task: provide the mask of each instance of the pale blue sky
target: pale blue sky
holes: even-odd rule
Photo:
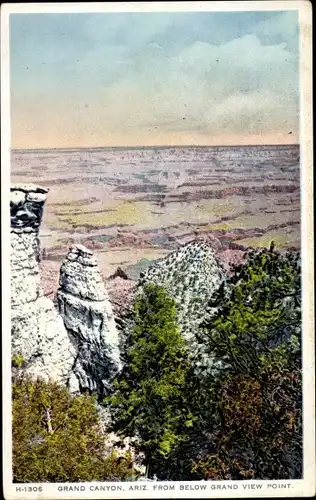
[[[10,14],[11,44],[11,76],[12,142],[14,147],[100,146],[126,144],[155,144],[244,142],[249,136],[260,142],[276,142],[290,142],[297,136],[299,108],[298,47],[298,32],[297,11],[277,12],[137,13],[33,14]],[[287,140],[289,130],[293,136]]]

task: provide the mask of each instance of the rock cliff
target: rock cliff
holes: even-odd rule
[[[72,368],[75,356],[75,350],[70,340],[61,318],[57,312],[52,301],[44,296],[40,283],[39,262],[40,248],[38,235],[47,193],[46,189],[31,185],[12,185],[10,194],[11,238],[11,340],[12,356],[22,355],[25,363],[24,371],[33,376],[41,375],[45,379],[51,378],[66,383],[71,379]]]
[[[73,245],[62,264],[60,271],[60,287],[57,293],[59,311],[69,335],[76,347],[77,354],[73,370],[78,382],[78,390],[96,391],[101,396],[107,393],[111,386],[112,380],[121,367],[119,348],[119,339],[112,309],[104,283],[96,261],[91,251],[82,245]]]

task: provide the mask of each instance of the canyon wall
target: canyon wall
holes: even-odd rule
[[[139,292],[147,282],[153,282],[165,288],[174,300],[177,306],[179,324],[183,335],[188,341],[194,339],[194,331],[212,312],[208,305],[214,294],[219,288],[225,277],[225,272],[223,267],[216,257],[212,248],[204,241],[195,240],[181,246],[166,256],[158,260],[148,267],[145,271],[141,273],[138,285]]]
[[[11,187],[11,282],[12,356],[22,355],[24,362],[23,370],[30,374],[64,382],[73,394],[84,392],[96,392],[101,399],[110,392],[115,376],[122,368],[120,349],[124,334],[119,337],[111,304],[96,260],[91,251],[82,245],[76,244],[71,247],[60,268],[59,288],[57,292],[57,308],[51,299],[45,297],[40,282],[39,259],[40,254],[39,231],[48,190],[32,185],[16,185]],[[177,304],[178,320],[183,336],[189,344],[191,353],[203,370],[210,367],[209,355],[205,358],[203,344],[196,338],[200,323],[213,313],[208,304],[225,278],[225,273],[212,248],[203,241],[196,240],[183,245],[163,258],[155,262],[142,274],[137,287],[139,294],[146,282],[154,282],[164,287]],[[131,327],[129,320],[126,328]]]

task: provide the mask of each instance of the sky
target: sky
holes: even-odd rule
[[[298,142],[299,123],[298,18],[296,11],[256,12],[186,12],[46,14],[10,14],[10,43],[11,131],[13,148],[50,148],[123,146],[257,144],[286,144]]]

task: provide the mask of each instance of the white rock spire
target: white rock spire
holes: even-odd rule
[[[60,287],[57,293],[57,298],[59,306],[59,310],[69,334],[75,344],[78,353],[74,369],[74,373],[77,378],[80,390],[96,391],[99,395],[106,394],[111,387],[113,379],[121,367],[119,348],[119,339],[112,309],[97,263],[91,251],[82,245],[72,246],[61,267],[60,274]]]
[[[12,356],[22,355],[25,363],[23,371],[33,376],[40,376],[46,380],[50,379],[67,383],[70,376],[75,357],[75,352],[61,318],[58,314],[52,301],[44,296],[40,281],[39,262],[40,248],[38,235],[47,193],[46,189],[38,186],[30,185],[12,185],[10,201],[11,224],[11,338]]]

